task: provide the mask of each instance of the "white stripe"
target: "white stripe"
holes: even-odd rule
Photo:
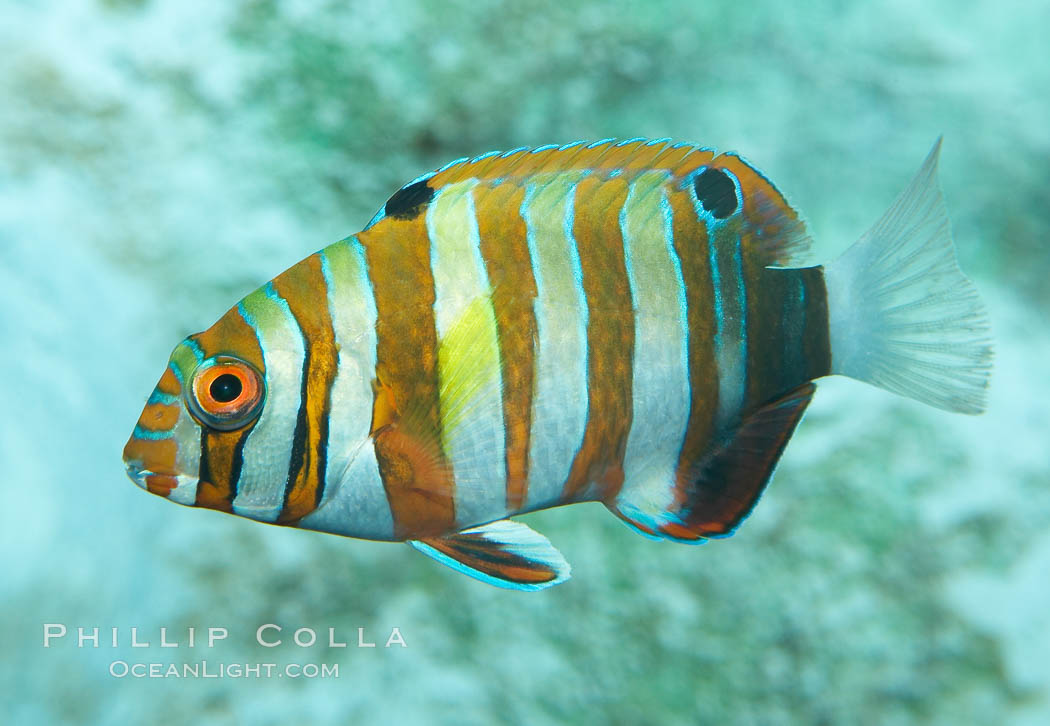
[[[719,373],[719,401],[718,422],[720,426],[731,425],[739,415],[742,407],[746,388],[747,345],[746,328],[746,296],[744,285],[740,234],[726,235],[723,230],[710,225],[708,238],[714,241],[714,233],[723,232],[718,241],[726,248],[716,250],[720,271],[723,314],[718,322],[719,342],[716,350]]]
[[[199,478],[200,448],[201,437],[199,424],[194,421],[184,405],[178,405],[179,417],[173,429],[173,437],[178,443],[175,470],[179,472],[192,472],[192,474],[176,474],[177,486],[168,494],[168,499],[189,506],[195,505]]]
[[[576,185],[583,173],[559,173],[528,187],[520,212],[526,224],[528,245],[537,291],[534,307],[538,337],[529,455],[529,481],[525,509],[533,509],[551,505],[559,501],[575,455],[582,443],[588,408],[587,369],[587,308],[579,256],[572,234]]]
[[[624,459],[625,485],[616,501],[630,503],[636,509],[655,516],[670,507],[674,499],[674,473],[688,422],[690,395],[688,363],[688,328],[682,272],[673,244],[672,218],[665,185],[666,173],[650,173],[637,178],[633,184],[620,216],[627,273],[635,312],[635,340],[632,383],[633,397],[633,417]]]
[[[439,347],[438,351],[442,406],[448,404],[451,396],[469,397],[469,415],[452,425],[445,418],[441,441],[454,473],[456,522],[459,527],[468,527],[506,516],[505,432],[500,379],[498,340],[491,300],[491,291],[480,247],[480,238],[473,197],[476,180],[471,179],[442,188],[428,206],[426,217],[435,294],[434,310]],[[468,393],[450,388],[462,383],[455,371],[449,376],[443,343],[471,306],[480,299],[488,306],[487,316],[470,324],[480,326],[472,344],[485,347],[475,361],[478,365],[495,367],[470,373],[477,380],[489,382]]]
[[[340,457],[340,468],[334,470],[330,459],[329,471],[339,478],[334,483],[330,482],[320,505],[317,509],[301,519],[297,526],[302,528],[360,538],[390,541],[395,540],[392,515],[381,477],[372,439],[366,437],[354,451]]]
[[[746,294],[744,289],[740,235],[726,233],[728,223],[738,225],[742,201],[739,186],[729,171],[721,170],[733,181],[737,198],[736,212],[725,220],[718,220],[704,208],[693,192],[692,200],[699,222],[707,228],[708,254],[714,297],[714,343],[719,382],[719,402],[716,420],[720,428],[732,424],[742,407],[746,383]],[[704,166],[693,175],[704,172]],[[687,183],[692,186],[692,176]]]
[[[394,539],[393,519],[369,432],[373,401],[372,381],[375,377],[376,355],[376,307],[363,250],[356,238],[350,238],[333,244],[320,253],[322,270],[328,292],[327,298],[338,354],[338,370],[331,389],[326,485],[319,508],[299,521],[299,527],[363,538],[387,540]]]
[[[177,422],[173,427],[173,437],[178,443],[176,454],[175,471],[183,473],[176,475],[177,485],[167,496],[171,500],[186,505],[195,505],[199,481],[200,447],[201,442],[200,427],[189,414],[185,405],[178,405],[179,414]],[[184,370],[193,371],[197,361],[196,351],[183,341],[172,354],[169,366],[179,382],[180,388],[185,377]],[[172,402],[178,404],[181,398],[177,394]],[[158,398],[163,395],[156,391]]]
[[[259,419],[243,447],[243,465],[233,505],[234,514],[272,523],[276,520],[282,508],[296,420],[301,399],[301,383],[305,356],[302,333],[285,300],[276,294],[271,282],[240,301],[239,309],[246,322],[255,330],[263,355],[265,368],[266,400]]]
[[[169,492],[167,499],[188,506],[195,506],[197,489],[199,480],[196,476],[188,475],[176,475],[177,486]]]

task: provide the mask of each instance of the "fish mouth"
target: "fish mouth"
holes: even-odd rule
[[[131,460],[125,462],[127,476],[138,486],[151,493],[167,497],[178,488],[191,482],[195,483],[196,479],[182,475],[160,472],[156,472],[142,466],[141,462]]]
[[[135,461],[125,461],[126,472],[128,477],[140,488],[147,489],[145,478],[150,472],[142,467],[140,463]]]

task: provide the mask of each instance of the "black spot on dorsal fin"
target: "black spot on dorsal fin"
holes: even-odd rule
[[[384,216],[405,220],[415,218],[426,205],[433,199],[435,192],[424,179],[405,186],[395,193],[386,203],[384,209]]]
[[[716,219],[724,219],[733,214],[737,206],[737,200],[735,186],[733,182],[722,169],[708,168],[695,177],[693,184],[696,196],[706,211],[711,212]]]

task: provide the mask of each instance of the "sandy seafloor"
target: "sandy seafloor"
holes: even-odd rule
[[[1050,6],[1031,2],[815,2],[788,11],[785,3],[464,1],[302,2],[181,0],[0,2],[0,550],[0,722],[13,724],[244,723],[669,724],[1050,724],[1050,428],[1046,278],[1050,270],[1050,67],[1045,48]],[[666,136],[739,151],[772,178],[808,219],[820,260],[847,246],[883,211],[943,132],[942,180],[962,261],[992,310],[997,353],[989,410],[981,417],[952,416],[847,380],[825,380],[761,504],[735,537],[696,548],[644,540],[594,504],[526,516],[563,551],[575,570],[570,583],[535,595],[501,591],[452,572],[403,546],[343,540],[175,506],[136,489],[125,477],[119,452],[173,345],[291,263],[362,226],[399,184],[452,158],[500,148],[610,136]],[[114,662],[338,663],[340,678],[113,678],[108,669]],[[379,644],[397,626],[408,648],[258,647],[252,635],[264,623],[313,628],[356,644],[358,627]],[[100,648],[77,648],[72,636],[42,648],[43,623],[103,628]],[[231,636],[213,649],[185,647],[186,628],[228,627]],[[183,647],[159,648],[160,626]],[[130,648],[131,626],[153,645]],[[110,627],[120,627],[120,647],[107,647]]]

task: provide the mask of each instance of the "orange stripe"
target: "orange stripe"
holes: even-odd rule
[[[319,255],[313,254],[273,280],[274,289],[287,303],[301,330],[305,350],[302,395],[289,468],[284,506],[278,518],[279,523],[294,522],[313,511],[319,504],[325,486],[331,387],[339,368],[332,324],[328,308],[325,282]]]
[[[162,496],[168,496],[172,490],[176,488],[178,484],[177,478],[173,475],[157,474],[150,474],[145,477],[146,488],[150,492]]]
[[[255,425],[254,421],[244,428],[236,431],[223,432],[202,429],[199,478],[196,500],[196,505],[231,512],[242,465],[242,450],[248,435]],[[207,330],[191,337],[197,342],[206,358],[218,355],[229,355],[238,357],[255,366],[261,373],[265,374],[265,364],[256,333],[244,320],[235,305]]]
[[[236,493],[236,486],[243,463],[242,455],[244,443],[256,422],[254,421],[243,429],[232,431],[214,431],[202,427],[199,480],[196,492],[196,505],[232,513],[232,506]]]
[[[671,170],[673,177],[671,183],[676,185],[680,184],[683,178],[701,166],[710,162],[715,153],[711,150],[686,146],[669,150],[666,155],[660,157],[660,166],[667,165]],[[690,205],[691,214],[690,219],[695,220],[695,213]]]
[[[160,479],[160,475],[167,475],[176,472],[178,449],[176,442],[173,438],[157,439],[143,439],[133,435],[127,443],[123,451],[123,458],[127,461],[134,461],[143,464],[156,474],[146,478],[147,489],[156,494],[167,495],[173,487],[170,480]],[[147,403],[136,425],[143,430],[166,431],[173,429],[178,420],[181,402],[171,404]],[[173,396],[181,396],[182,389],[169,363],[156,388],[162,393]]]
[[[582,444],[574,460],[562,494],[568,502],[588,496],[587,487],[594,483],[599,498],[613,497],[619,492],[624,480],[623,461],[633,414],[632,399],[632,371],[634,340],[634,318],[629,284],[626,271],[619,215],[628,195],[629,185],[622,176],[606,180],[592,174],[577,184],[573,232],[579,253],[588,312],[587,336],[588,346],[588,417]]]
[[[182,394],[182,389],[177,377],[171,367],[171,364],[166,368],[162,377],[157,385],[157,389],[166,394],[170,395],[177,396]]]
[[[179,417],[179,404],[171,404],[154,403],[146,405],[137,424],[142,428],[149,431],[170,431],[175,425]]]
[[[688,190],[674,189],[668,196],[672,207],[674,247],[681,262],[682,274],[686,289],[687,317],[689,331],[688,352],[690,395],[690,407],[687,426],[676,472],[676,502],[680,505],[685,502],[685,492],[697,475],[695,467],[705,452],[713,434],[714,421],[718,408],[719,383],[713,342],[715,334],[713,291],[708,256],[708,241],[706,227],[699,223]]]
[[[430,265],[430,246],[423,207],[410,219],[387,217],[357,236],[363,246],[376,302],[377,326],[376,402],[380,404],[393,402],[395,419],[375,433],[375,449],[381,475],[393,515],[395,536],[404,539],[447,533],[455,528],[454,485],[452,474],[441,447],[436,325],[433,308],[435,298],[433,277]]]
[[[132,436],[127,443],[123,452],[123,456],[126,461],[148,462],[148,468],[157,473],[172,473],[176,472],[177,445],[174,439],[142,439]]]
[[[507,506],[512,511],[522,508],[527,493],[529,449],[534,387],[535,341],[538,334],[533,303],[537,294],[526,238],[527,232],[524,220],[516,211],[521,207],[525,192],[523,188],[509,183],[489,188],[475,194],[476,215],[478,220],[481,252],[490,283],[500,354],[503,389],[503,406],[506,436]]]
[[[231,355],[242,359],[256,367],[261,373],[265,374],[265,363],[255,330],[247,325],[236,306],[228,311],[214,324],[207,330],[191,337],[197,342],[206,358],[218,355]]]
[[[623,170],[629,168],[637,169],[642,168],[648,169],[650,160],[658,154],[659,146],[645,147],[643,142],[634,142],[620,146],[614,142],[608,146],[596,165],[597,169],[608,170]],[[602,147],[597,147],[596,151]]]

